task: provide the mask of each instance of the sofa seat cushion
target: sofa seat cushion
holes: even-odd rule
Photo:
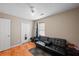
[[[54,45],[50,45],[49,48],[53,49],[52,50],[57,52],[63,55],[66,55],[66,53],[65,49]]]
[[[45,45],[48,46],[52,44],[52,42],[48,41],[44,41]]]

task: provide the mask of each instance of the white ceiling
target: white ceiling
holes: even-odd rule
[[[14,4],[10,3],[12,4],[8,3],[10,4],[4,3],[5,4],[1,3],[0,4],[0,12],[2,12],[6,13],[10,15],[12,15],[26,19],[31,20],[35,20],[43,18],[48,16],[53,15],[57,13],[63,12],[71,9],[79,7],[79,4],[75,3],[34,3],[36,4],[32,3],[28,4],[29,3],[12,3]],[[34,10],[34,13],[31,12],[31,8],[30,7],[32,6]],[[42,14],[44,15],[41,15]]]

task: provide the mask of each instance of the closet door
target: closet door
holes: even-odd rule
[[[2,18],[0,18],[0,51],[6,50],[6,49],[10,48],[10,20]]]

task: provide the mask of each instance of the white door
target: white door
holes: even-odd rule
[[[10,48],[10,20],[6,19],[0,18],[0,51],[6,50],[6,49]]]
[[[22,23],[21,26],[21,39],[22,43],[27,42],[30,40],[31,34],[31,24],[29,23]],[[25,39],[25,35],[27,38],[28,39]]]

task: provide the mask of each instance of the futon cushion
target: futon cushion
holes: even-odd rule
[[[48,37],[40,36],[40,40],[44,42],[45,41],[47,41]]]
[[[44,41],[45,45],[48,46],[52,44],[52,42],[48,41]]]
[[[64,39],[54,38],[50,39],[52,40],[52,44],[62,47],[66,47],[66,40]]]

